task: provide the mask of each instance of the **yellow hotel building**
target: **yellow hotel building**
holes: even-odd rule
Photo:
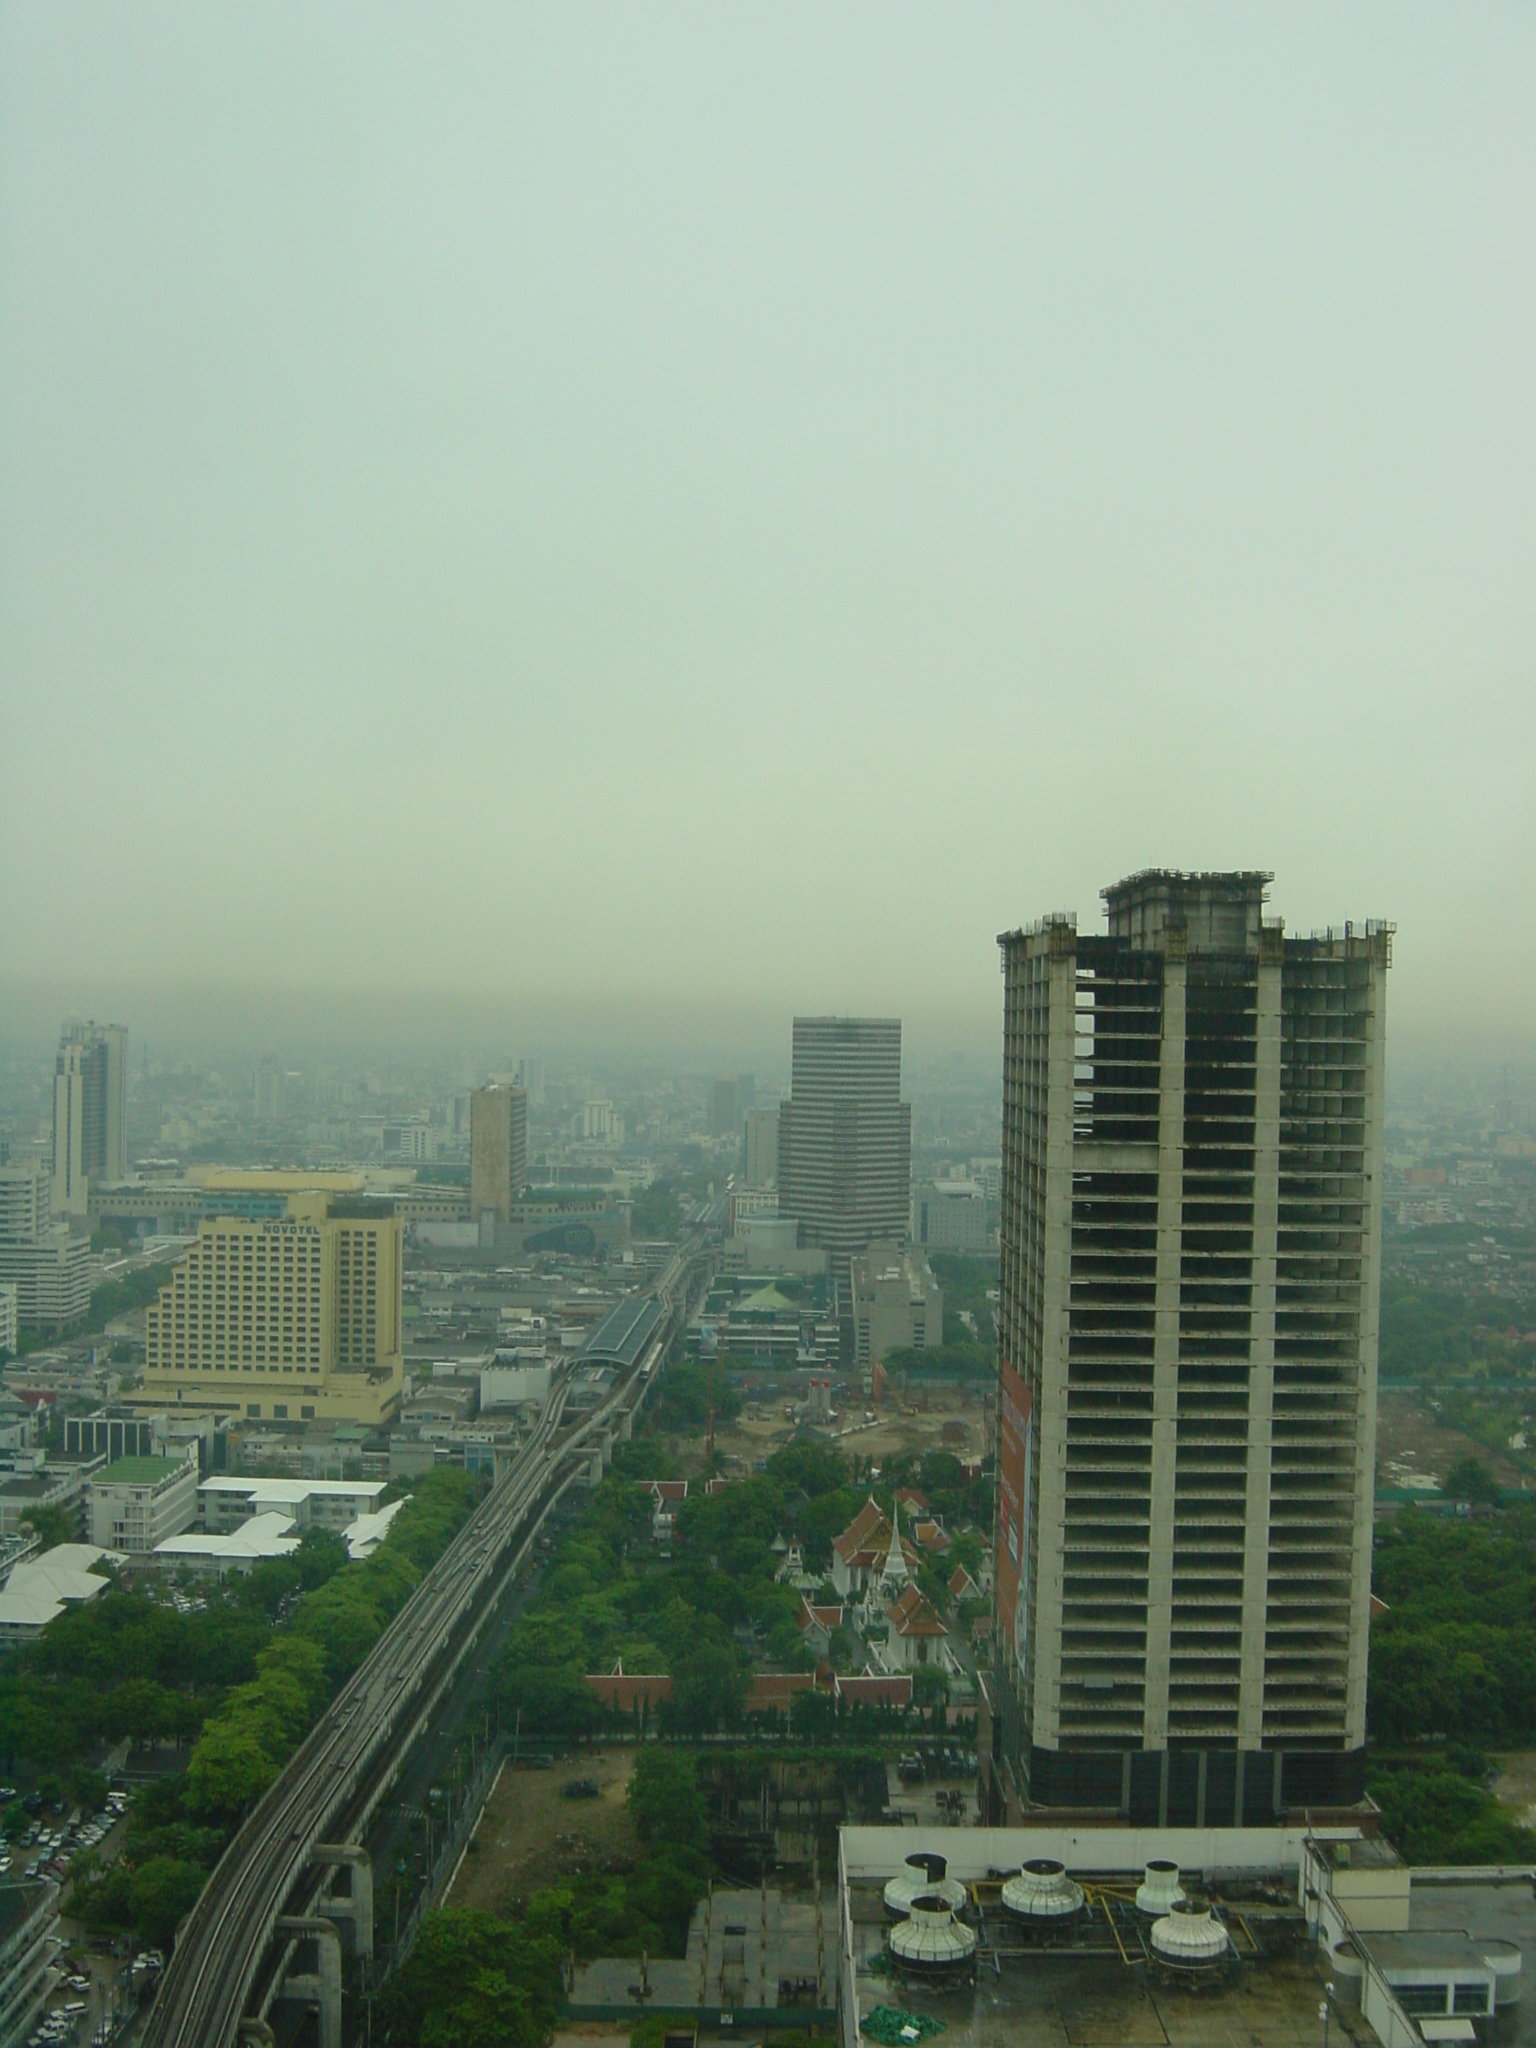
[[[232,1412],[268,1422],[347,1421],[373,1425],[393,1419],[401,1392],[403,1222],[386,1202],[321,1190],[291,1193],[282,1219],[222,1217],[201,1221],[197,1239],[146,1314],[146,1372],[134,1404],[150,1408]]]

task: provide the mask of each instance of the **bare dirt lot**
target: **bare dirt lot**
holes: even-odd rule
[[[826,1439],[846,1455],[881,1460],[895,1453],[917,1453],[943,1447],[962,1457],[980,1457],[984,1445],[983,1384],[940,1385],[920,1392],[914,1387],[904,1400],[900,1385],[888,1388],[871,1424],[863,1422],[866,1404],[837,1416]],[[729,1427],[717,1427],[717,1448],[749,1465],[791,1440],[795,1426],[785,1411],[785,1402],[751,1404]],[[959,1425],[959,1440],[945,1440],[944,1424]]]
[[[546,1770],[504,1768],[445,1903],[504,1915],[540,1887],[568,1876],[632,1861],[639,1852],[625,1801],[634,1755],[633,1749],[614,1746],[564,1761]],[[586,1779],[597,1782],[599,1797],[569,1798],[563,1792],[564,1785]]]
[[[1435,1412],[1405,1394],[1384,1392],[1378,1398],[1377,1447],[1377,1482],[1384,1486],[1404,1486],[1415,1475],[1441,1479],[1460,1458],[1477,1458],[1499,1484],[1519,1487],[1528,1475],[1510,1459],[1442,1423]]]

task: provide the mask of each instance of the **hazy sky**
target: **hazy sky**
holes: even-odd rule
[[[970,8],[82,7],[8,2],[0,11],[0,979],[410,992],[997,1012],[996,931],[1060,905],[1097,928],[1101,885],[1144,864],[1264,866],[1291,928],[1382,914],[1399,921],[1393,1012],[1400,1026],[1536,1029],[1536,22],[1530,7]]]

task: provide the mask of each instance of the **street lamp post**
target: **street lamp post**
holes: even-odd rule
[[[1324,1987],[1325,1997],[1319,2004],[1318,2013],[1323,2023],[1323,2041],[1322,2048],[1328,2048],[1331,2001],[1334,1994],[1335,1987],[1332,1981],[1326,1981]]]

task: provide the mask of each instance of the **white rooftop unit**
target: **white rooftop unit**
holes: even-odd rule
[[[917,1974],[943,1975],[971,1963],[977,1944],[976,1932],[956,1919],[945,1896],[935,1893],[923,1893],[913,1899],[908,1915],[892,1927],[888,1938],[891,1955],[903,1968]]]
[[[1086,1900],[1082,1887],[1068,1877],[1064,1865],[1053,1858],[1034,1858],[1025,1862],[1019,1872],[1004,1883],[1001,1898],[1004,1909],[1012,1918],[1031,1925],[1059,1925],[1081,1911]]]
[[[1176,1862],[1161,1857],[1145,1862],[1143,1881],[1136,1891],[1135,1903],[1139,1911],[1158,1920],[1186,1902],[1186,1895],[1180,1883],[1180,1869]]]
[[[905,1858],[903,1869],[885,1885],[883,1895],[886,1910],[899,1917],[908,1916],[915,1898],[926,1894],[942,1898],[953,1912],[962,1911],[967,1897],[964,1887],[956,1880],[948,1878],[946,1858],[940,1854],[916,1850]]]
[[[1198,1909],[1186,1903],[1155,1921],[1150,1934],[1151,1946],[1161,1962],[1183,1971],[1204,1971],[1214,1968],[1226,1955],[1229,1945],[1228,1932],[1207,1907]]]

